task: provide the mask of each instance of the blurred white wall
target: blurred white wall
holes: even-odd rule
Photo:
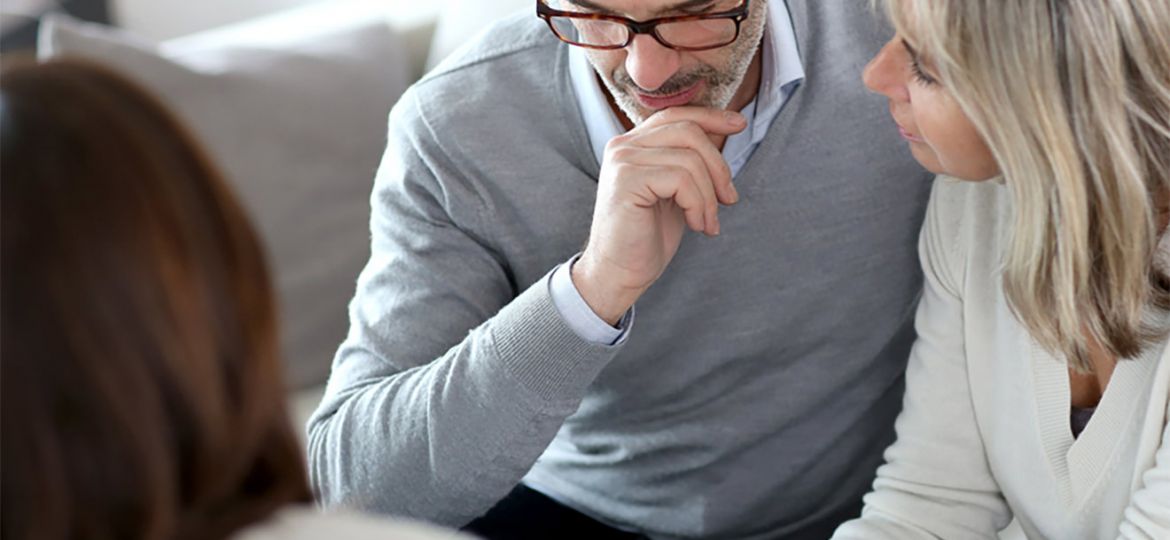
[[[533,0],[442,0],[443,7],[440,13],[440,23],[437,28],[428,60],[427,69],[431,68],[471,37],[483,30],[486,24],[498,18],[522,9],[527,9],[534,12]],[[439,4],[441,0],[430,0]]]
[[[160,40],[176,37],[300,5],[331,0],[110,0],[111,16],[117,24],[143,37]],[[387,0],[388,5],[399,0]]]
[[[5,0],[0,7],[0,14],[19,14],[23,15],[36,14],[41,12],[56,4],[55,0]]]
[[[0,31],[5,31],[11,28],[26,24],[34,20],[46,11],[58,3],[53,0],[4,0],[0,5]]]

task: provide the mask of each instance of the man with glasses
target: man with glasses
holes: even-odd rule
[[[915,243],[931,178],[914,164],[880,104],[860,83],[860,70],[889,35],[859,0],[538,0],[535,12],[503,21],[414,86],[391,113],[390,142],[373,194],[372,253],[351,306],[351,332],[337,354],[328,391],[309,425],[311,477],[323,500],[463,527],[489,538],[827,538],[838,523],[855,516],[893,432],[920,283]]]

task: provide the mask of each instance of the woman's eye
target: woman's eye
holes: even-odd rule
[[[938,82],[923,70],[917,59],[912,59],[911,64],[911,68],[914,76],[917,81],[925,86],[930,86],[935,84]]]

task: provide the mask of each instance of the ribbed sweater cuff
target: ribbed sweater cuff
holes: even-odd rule
[[[552,301],[549,289],[549,276],[545,276],[499,312],[494,318],[491,332],[499,357],[515,379],[542,399],[553,401],[571,401],[580,400],[597,375],[622,348],[621,344],[610,346],[589,342],[583,339],[568,326]]]

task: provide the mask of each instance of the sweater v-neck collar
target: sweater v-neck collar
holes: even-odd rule
[[[1166,346],[1164,342],[1145,351],[1140,357],[1121,361],[1117,365],[1093,416],[1079,437],[1073,438],[1070,423],[1071,395],[1066,362],[1045,350],[1024,331],[1022,336],[1028,344],[1020,350],[1030,351],[1041,442],[1065,504],[1073,509],[1085,503],[1107,474],[1126,437],[1126,432],[1135,425],[1134,419],[1145,410],[1139,406],[1148,400],[1149,384]]]

